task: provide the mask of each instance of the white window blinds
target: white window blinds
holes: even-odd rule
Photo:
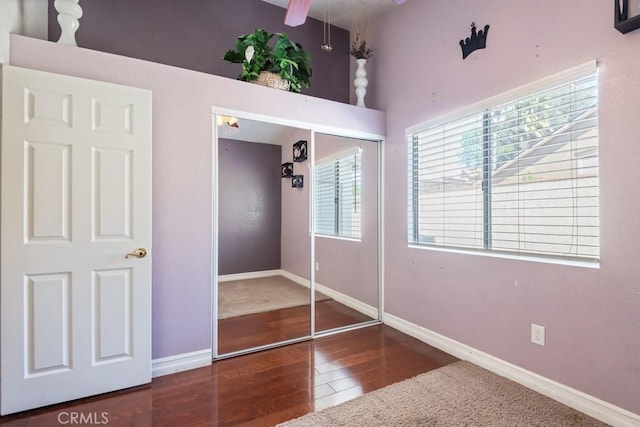
[[[599,256],[598,120],[598,92],[597,75],[594,68],[590,73],[582,73],[564,83],[502,101],[469,114],[409,133],[409,243],[507,252],[517,254],[553,256],[597,260]]]
[[[314,210],[315,232],[322,235],[334,236],[358,239],[361,237],[361,155],[360,150],[354,150],[329,159],[322,160],[316,163],[315,174],[315,193]]]

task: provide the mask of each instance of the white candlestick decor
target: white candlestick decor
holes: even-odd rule
[[[61,28],[61,34],[58,43],[71,46],[77,46],[75,34],[79,27],[79,20],[82,16],[83,12],[79,4],[78,5],[79,0],[55,0],[54,6],[58,14],[57,20]]]

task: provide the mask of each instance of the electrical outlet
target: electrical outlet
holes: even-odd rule
[[[531,326],[531,342],[538,345],[543,346],[545,346],[545,327],[543,326],[537,325],[532,323]]]
[[[318,271],[319,271],[320,267],[319,266],[319,262],[316,262],[315,265],[315,270]]]

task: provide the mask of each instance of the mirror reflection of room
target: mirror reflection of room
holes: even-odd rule
[[[218,115],[218,337],[218,353],[222,355],[310,336],[310,302],[309,271],[310,243],[308,223],[308,190],[304,185],[304,177],[308,175],[308,165],[305,161],[293,162],[293,144],[309,140],[309,131],[254,120]],[[294,186],[294,176],[303,183],[301,188]],[[295,212],[295,218],[290,218],[291,212]]]
[[[315,267],[315,293],[323,297],[315,299],[315,329],[319,332],[341,328],[378,319],[379,295],[378,228],[378,158],[379,142],[315,133],[314,217]]]

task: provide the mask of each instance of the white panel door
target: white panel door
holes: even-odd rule
[[[6,66],[2,70],[2,115],[0,245],[0,383],[0,411],[2,415],[151,382],[151,91]],[[146,257],[135,249],[148,250]]]

